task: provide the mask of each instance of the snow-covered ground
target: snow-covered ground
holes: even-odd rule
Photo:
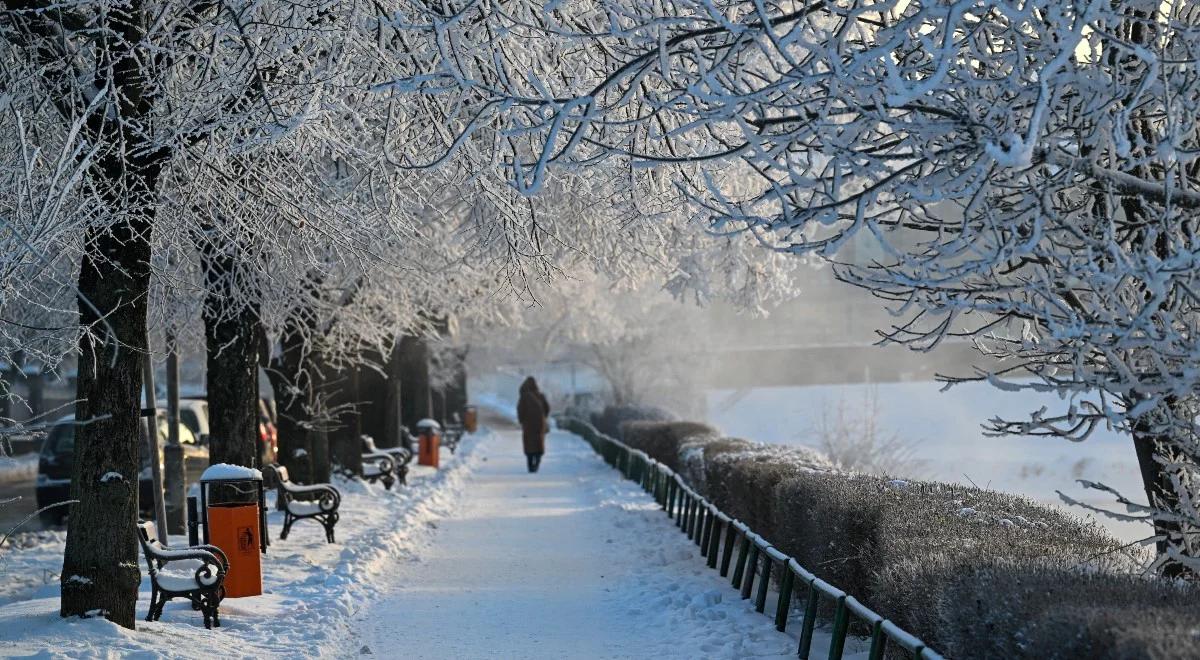
[[[208,632],[203,626],[202,617],[179,599],[168,604],[160,622],[142,622],[149,600],[149,578],[144,578],[138,605],[137,631],[124,630],[102,619],[61,619],[58,615],[58,581],[64,537],[62,531],[18,535],[15,547],[0,548],[0,657],[79,658],[142,656],[147,657],[216,658],[304,657],[333,652],[343,647],[350,618],[377,596],[378,584],[427,543],[437,521],[457,508],[469,475],[478,462],[474,449],[491,434],[485,430],[466,438],[454,458],[445,453],[440,471],[414,466],[409,476],[410,486],[389,492],[375,486],[338,480],[343,494],[337,544],[327,545],[320,525],[312,521],[297,522],[286,542],[276,538],[282,525],[282,514],[272,511],[269,523],[274,539],[263,560],[264,595],[224,601],[221,606],[222,627]]]
[[[996,415],[1018,420],[1045,405],[1052,411],[1063,406],[1058,397],[1028,392],[1008,393],[982,383],[965,384],[940,393],[940,384],[932,382],[907,382],[870,385],[843,385],[713,390],[708,395],[709,421],[728,434],[762,442],[809,446],[823,411],[830,413],[841,401],[852,416],[860,414],[867,391],[875,390],[881,429],[913,444],[916,458],[921,460],[918,477],[957,482],[1026,495],[1043,503],[1064,507],[1056,490],[1096,506],[1111,507],[1111,500],[1095,491],[1085,491],[1075,481],[1084,478],[1113,486],[1133,499],[1143,499],[1132,442],[1124,436],[1101,429],[1082,444],[1054,438],[1010,437],[1002,438],[986,437],[980,425]],[[1097,519],[1124,540],[1134,541],[1149,535],[1145,525],[1117,522],[1105,516]],[[1078,508],[1069,509],[1076,515],[1086,514]]]
[[[452,658],[602,657],[725,658],[794,656],[798,621],[786,635],[774,631],[773,618],[759,614],[699,558],[698,551],[644,492],[622,478],[575,436],[553,431],[541,473],[527,474],[517,431],[485,431],[468,437],[457,456],[443,463],[443,470],[415,469],[410,487],[389,494],[380,487],[340,482],[344,497],[337,545],[325,545],[319,525],[300,522],[287,542],[275,539],[264,559],[264,595],[223,602],[221,629],[204,630],[200,616],[179,600],[168,605],[161,622],[143,622],[150,584],[144,580],[137,631],[124,630],[102,619],[64,620],[57,615],[63,532],[25,533],[0,554],[0,657],[308,657],[317,655]],[[827,639],[818,631],[813,652],[826,654]],[[271,527],[277,535],[282,520],[272,512]],[[861,643],[852,639],[851,650],[861,652]]]
[[[462,509],[439,523],[434,542],[408,561],[400,563],[383,586],[390,594],[357,616],[352,625],[360,631],[343,652],[346,657],[369,653],[417,658],[699,658],[794,657],[797,640],[774,630],[772,618],[759,614],[701,559],[697,550],[643,491],[621,477],[574,435],[552,432],[540,473],[532,475],[526,471],[518,432],[509,432],[479,448],[480,462],[464,492]],[[813,649],[820,657],[828,651],[820,634]]]

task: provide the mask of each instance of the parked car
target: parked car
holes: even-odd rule
[[[209,438],[209,428],[208,405],[206,400],[199,398],[180,398],[179,421],[188,428],[194,436],[197,443],[201,445],[207,446]],[[168,409],[167,401],[161,400],[156,403],[159,409],[164,411]]]
[[[55,421],[47,433],[41,449],[36,480],[36,501],[39,509],[69,500],[74,455],[75,435],[77,426],[74,415],[68,415]],[[208,450],[199,445],[194,435],[186,425],[181,424],[179,430],[180,440],[184,447],[186,470],[194,479],[208,463]],[[148,515],[153,515],[153,482],[149,450],[142,435],[143,439],[139,446],[139,457],[142,468],[139,473],[139,508]],[[39,514],[46,525],[60,524],[67,514],[67,507],[58,507]],[[159,442],[166,444],[169,426],[165,414],[160,413],[156,423]]]
[[[257,432],[258,454],[260,465],[265,465],[276,461],[278,437],[271,409],[266,399],[259,399],[257,407]],[[202,445],[207,446],[210,438],[209,411],[206,395],[193,395],[180,398],[180,420],[194,431]],[[158,402],[160,408],[166,408],[165,402]]]

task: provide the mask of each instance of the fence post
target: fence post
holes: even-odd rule
[[[887,642],[887,638],[883,633],[883,621],[880,619],[875,622],[872,627],[871,644],[869,655],[869,660],[882,660],[885,654]]]
[[[810,656],[812,640],[815,626],[819,595],[817,588],[814,584],[808,583],[809,589],[802,628],[802,632],[797,655],[800,660],[808,660]]]
[[[846,603],[846,595],[843,594],[838,597],[830,643],[829,660],[840,660],[843,654],[846,635],[847,634],[848,614]]]
[[[751,543],[749,557],[741,586],[741,598],[745,600],[751,597],[756,572],[758,568],[759,550],[757,543]]]
[[[725,534],[725,543],[720,568],[720,577],[728,577],[733,550],[736,540],[737,529],[733,519],[726,525]]]
[[[718,515],[714,515],[714,519],[711,528],[709,536],[707,556],[707,564],[710,569],[717,569],[718,554],[720,547],[720,538],[721,532],[725,524]]]
[[[776,629],[781,632],[786,632],[787,619],[790,607],[795,574],[786,563],[780,568],[784,571],[780,581],[780,589],[777,604],[775,619]]]
[[[765,606],[768,594],[770,575],[774,563],[769,552],[764,551],[762,554],[763,558],[763,566],[762,575],[759,582],[758,592],[756,598],[755,608],[757,612],[762,613],[765,611]]]
[[[743,531],[737,561],[731,582],[732,586],[740,589],[745,571],[749,553],[750,541],[748,535]]]

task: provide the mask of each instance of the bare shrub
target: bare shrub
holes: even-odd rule
[[[924,463],[915,457],[915,443],[883,428],[880,417],[877,390],[873,387],[865,391],[861,404],[849,405],[844,397],[833,407],[824,406],[818,423],[812,430],[816,446],[839,470],[884,476],[918,477]]]

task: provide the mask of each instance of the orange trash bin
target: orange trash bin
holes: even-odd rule
[[[464,422],[463,424],[466,431],[470,433],[475,433],[478,426],[478,418],[477,407],[468,405],[465,409],[464,414]]]
[[[241,597],[262,595],[262,578],[260,540],[260,516],[258,503],[232,503],[228,504],[209,504],[207,515],[209,541],[223,551],[229,560],[229,567],[224,584],[227,597]]]
[[[439,468],[440,424],[433,419],[422,419],[416,424],[419,439],[418,456],[418,464]]]
[[[439,467],[439,453],[440,437],[435,431],[434,433],[422,433],[419,437],[419,445],[418,464],[421,465],[431,466],[435,468]]]

